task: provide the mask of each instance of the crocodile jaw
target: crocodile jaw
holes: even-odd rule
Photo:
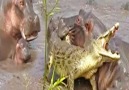
[[[110,39],[115,35],[116,30],[118,30],[119,24],[120,23],[116,23],[112,28],[103,34],[97,39],[100,40],[103,50],[102,48],[99,52],[99,54],[105,57],[109,58],[113,60],[119,60],[120,58],[120,54],[116,53],[118,52],[112,53],[111,50],[108,50],[107,47],[108,44]]]
[[[119,60],[120,58],[120,53],[119,55],[116,51],[114,54],[109,50],[108,51],[102,50],[104,51],[100,51],[99,54],[105,57],[107,57],[113,60]]]

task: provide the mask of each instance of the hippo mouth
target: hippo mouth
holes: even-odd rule
[[[101,55],[105,57],[107,57],[111,59],[112,60],[119,60],[120,59],[120,55],[117,51],[113,52],[109,49],[108,48],[108,44],[110,40],[115,34],[115,33],[118,29],[119,27],[119,23],[116,23],[112,28],[99,37],[97,40],[100,40],[102,47],[104,48],[100,50],[99,53]]]
[[[27,62],[31,57],[30,51],[28,49],[24,48],[22,50],[22,55],[24,56],[21,57],[22,61]]]
[[[31,41],[37,38],[38,37],[38,33],[39,32],[35,31],[27,35],[25,35],[25,34],[22,30],[21,34],[24,39],[28,41]]]

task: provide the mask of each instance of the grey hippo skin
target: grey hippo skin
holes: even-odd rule
[[[0,3],[0,21],[1,25],[0,29],[4,30],[6,32],[10,35],[17,40],[18,40],[23,37],[25,39],[28,41],[35,39],[37,37],[38,33],[40,30],[40,24],[38,15],[34,12],[33,7],[32,0],[1,0]]]
[[[27,41],[22,38],[18,40],[18,42],[12,37],[8,35],[7,34],[7,33],[2,30],[0,30],[0,61],[3,60],[4,60],[11,57],[17,65],[18,64],[19,64],[27,62],[30,58],[31,57],[30,52]]]
[[[52,18],[50,21],[48,28],[49,33],[48,38],[52,37],[51,36],[51,32],[52,32],[58,28],[59,28],[60,31],[56,31],[58,32],[58,36],[62,38],[63,37],[67,35],[68,33],[70,37],[70,43],[75,45],[78,46],[84,47],[83,46],[84,42],[89,40],[91,38],[91,33],[93,38],[97,38],[100,34],[104,33],[107,29],[103,23],[102,23],[100,19],[95,16],[91,11],[89,12],[87,12],[82,9],[81,9],[78,14],[79,15],[75,15],[67,18],[60,18],[60,17],[56,19]],[[75,38],[76,42],[73,41]],[[86,38],[83,37],[85,36]],[[81,28],[81,32],[80,30]],[[87,38],[88,40],[86,40]],[[82,30],[83,29],[85,30]]]
[[[29,49],[29,45],[27,41],[22,38],[18,41],[18,42],[16,46],[15,56],[14,57],[15,63],[20,64],[25,63],[31,58],[31,54]]]

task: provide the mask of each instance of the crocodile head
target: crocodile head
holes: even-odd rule
[[[112,51],[108,49],[108,44],[110,40],[115,34],[115,33],[118,29],[119,27],[119,23],[117,23],[109,30],[108,30],[103,34],[99,37],[98,36],[97,43],[97,47],[102,48],[100,49],[99,50],[99,54],[111,60],[119,60],[120,59],[120,55],[117,51],[113,52]]]

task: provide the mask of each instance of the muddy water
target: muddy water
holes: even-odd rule
[[[119,22],[120,24],[120,28],[116,35],[117,36],[117,40],[116,40],[119,46],[121,55],[122,55],[120,64],[121,70],[121,77],[118,78],[114,83],[115,88],[109,88],[109,90],[129,90],[129,65],[128,67],[129,61],[129,48],[128,50],[129,44],[129,7],[127,3],[128,0],[81,0],[60,0],[60,2],[59,7],[60,5],[61,11],[55,16],[63,16],[67,17],[72,16],[76,14],[78,14],[79,9],[82,8],[86,9],[87,10],[92,10],[93,13],[105,24],[107,28],[110,28],[114,23]],[[39,82],[43,74],[44,68],[44,18],[43,20],[41,9],[42,11],[42,0],[33,0],[34,2],[34,8],[35,12],[39,15],[41,24],[41,31],[39,34],[38,38],[30,43],[30,47],[32,55],[32,57],[31,61],[26,64],[18,66],[13,63],[13,60],[8,59],[0,62],[0,90],[43,90],[41,89],[41,85]],[[88,83],[89,85],[89,82],[85,81],[82,79],[79,80],[76,80],[75,87],[76,85],[76,90],[87,90],[88,87],[89,89],[90,90],[91,89],[90,84],[86,89],[85,84]]]

